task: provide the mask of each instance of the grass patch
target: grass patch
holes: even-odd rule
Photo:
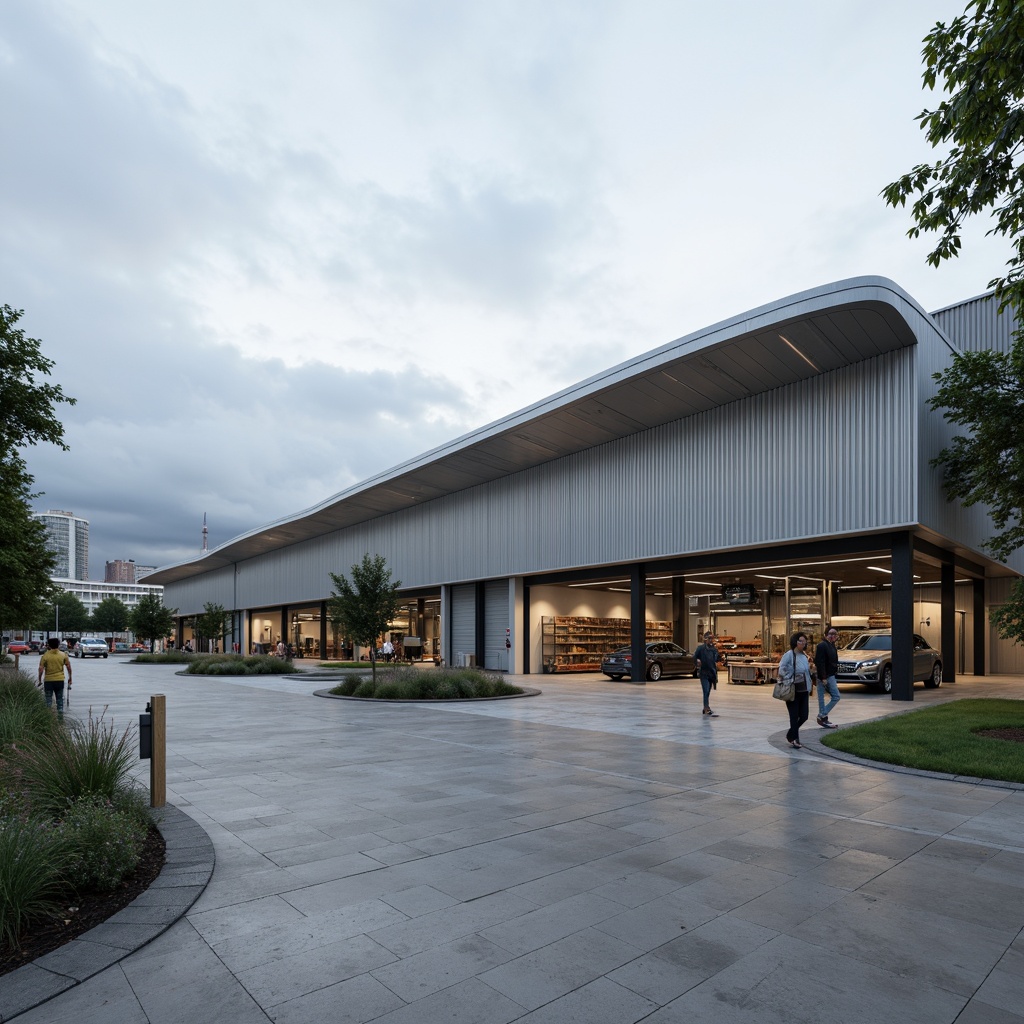
[[[268,655],[245,656],[230,654],[200,656],[190,663],[186,670],[186,674],[197,675],[224,676],[245,676],[268,675],[292,673],[295,669],[292,661]]]
[[[346,670],[365,669],[369,670],[372,664],[368,661],[361,662],[351,661],[326,661],[318,663],[321,668],[340,669]],[[378,662],[378,669],[382,668],[382,663]]]
[[[473,669],[438,669],[388,668],[378,669],[376,684],[372,679],[361,674],[348,676],[328,692],[336,695],[389,700],[432,700],[475,699],[522,694],[523,688],[507,683],[503,678]]]
[[[833,732],[820,741],[828,747],[864,758],[902,766],[957,775],[1024,783],[1024,743],[978,735],[981,729],[1024,729],[1024,700],[984,698],[960,700],[894,716],[877,722],[864,723]]]

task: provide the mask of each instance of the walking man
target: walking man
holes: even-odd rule
[[[709,699],[711,688],[717,688],[717,671],[718,651],[714,644],[713,634],[709,631],[704,634],[703,643],[699,645],[694,653],[694,660],[695,668],[699,669],[700,679],[703,695],[703,715],[709,717],[719,717],[709,706]]]
[[[55,697],[58,719],[63,719],[64,703],[64,672],[67,671],[67,684],[69,698],[72,681],[72,668],[67,653],[59,650],[60,640],[52,636],[47,642],[48,648],[40,657],[37,679],[37,685],[43,685],[46,705],[51,708]]]
[[[819,726],[830,730],[838,727],[829,721],[829,713],[840,700],[836,679],[838,668],[838,660],[836,644],[838,632],[834,627],[829,626],[823,639],[816,647],[814,658],[818,687],[819,713],[816,720]],[[826,706],[825,698],[826,689],[830,699]]]

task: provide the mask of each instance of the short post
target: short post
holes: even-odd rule
[[[151,795],[150,806],[154,808],[164,807],[166,801],[166,699],[164,694],[151,695],[152,733],[152,748],[150,762],[150,783]]]

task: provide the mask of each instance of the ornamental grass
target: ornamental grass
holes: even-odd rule
[[[186,673],[191,675],[230,676],[246,676],[284,674],[295,671],[292,661],[269,655],[244,656],[231,654],[197,656],[188,666]]]
[[[113,888],[137,867],[150,820],[145,797],[129,775],[136,758],[131,727],[119,732],[103,713],[82,723],[66,717],[62,725],[45,705],[43,694],[26,674],[0,671],[0,946],[16,947],[25,929],[48,917],[60,901],[83,890]]]
[[[479,699],[516,695],[524,692],[522,688],[508,683],[501,677],[473,669],[424,669],[388,667],[378,668],[376,681],[362,674],[350,674],[328,692],[337,695],[382,700],[410,701],[415,700],[456,700]]]

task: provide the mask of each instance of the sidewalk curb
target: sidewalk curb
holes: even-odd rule
[[[115,915],[61,947],[21,967],[0,979],[0,1022],[6,1022],[77,985],[138,950],[163,933],[184,916],[203,892],[211,878],[215,863],[214,845],[206,832],[192,817],[173,805],[151,811],[166,844],[166,860],[161,872],[148,889]]]

